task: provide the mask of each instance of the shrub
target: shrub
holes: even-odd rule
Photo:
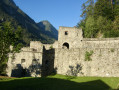
[[[92,59],[91,58],[92,53],[93,55],[93,51],[87,52],[89,51],[86,51],[85,56],[85,61],[91,61]]]

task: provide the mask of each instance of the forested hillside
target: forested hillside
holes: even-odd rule
[[[45,31],[45,34],[53,38],[58,39],[58,32],[55,27],[51,24],[50,23],[49,21],[45,20],[44,21],[40,21],[42,22],[37,23],[40,28]]]
[[[26,44],[27,46],[31,40],[32,41],[37,40],[42,42],[43,43],[53,43],[56,39],[57,41],[57,37],[59,36],[53,37],[50,36],[52,35],[47,35],[47,32],[43,29],[37,25],[37,23],[26,14],[17,6],[16,5],[13,0],[0,0],[0,22],[6,22],[6,23],[10,22],[14,28],[14,29],[18,27],[19,25],[22,29],[22,43]],[[57,30],[54,31],[57,32]]]
[[[105,37],[103,38],[114,37],[119,37],[119,0],[87,0],[87,2],[85,2],[82,6],[82,13],[81,15],[82,19],[78,24],[77,26],[82,28],[84,33],[84,37],[91,38],[101,38]]]

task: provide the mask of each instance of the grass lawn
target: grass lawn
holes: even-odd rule
[[[30,77],[20,78],[0,78],[0,90],[114,90],[112,89],[116,90],[119,90],[119,89],[116,88],[119,88],[119,77],[76,77],[60,75],[53,75],[55,76],[51,76],[40,78],[34,78]]]

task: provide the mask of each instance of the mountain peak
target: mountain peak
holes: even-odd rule
[[[38,23],[43,23],[45,25],[49,25],[51,23],[47,20],[44,20]]]
[[[51,35],[51,37],[53,37],[57,39],[58,33],[58,32],[54,26],[47,20],[44,20],[42,21],[38,23],[37,23],[40,28],[42,28],[42,30],[47,32],[49,34],[47,35]]]

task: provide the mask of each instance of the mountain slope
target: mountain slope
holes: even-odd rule
[[[46,32],[36,24],[34,20],[33,20],[26,14],[20,9],[17,7],[13,0],[0,0],[0,20],[3,21],[7,21],[11,22],[14,26],[14,27],[18,26],[18,25],[22,27],[23,31],[23,42],[27,44],[30,44],[28,43],[32,40],[39,40],[43,43],[52,43],[58,38],[54,38],[48,35],[46,35]]]
[[[37,23],[39,27],[45,31],[47,35],[53,38],[59,39],[56,37],[58,36],[58,32],[54,26],[50,24],[50,22],[46,20],[45,20],[43,21],[42,21],[38,23]]]

